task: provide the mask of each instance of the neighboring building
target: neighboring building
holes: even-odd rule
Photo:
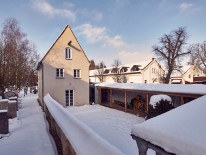
[[[192,83],[194,78],[194,77],[198,77],[205,76],[205,74],[195,65],[185,65],[187,66],[182,66],[178,72],[177,70],[173,71],[173,72],[171,76],[171,83],[174,84],[183,84]]]
[[[193,84],[206,84],[206,76],[202,76],[200,77],[193,77]]]
[[[76,106],[80,105],[89,104],[89,61],[83,50],[77,40],[74,34],[69,26],[66,26],[64,30],[57,39],[46,54],[39,63],[37,68],[38,72],[38,89],[39,101],[43,104],[43,97],[48,93],[57,101],[64,106]]]
[[[104,74],[99,74],[97,69],[95,70],[90,70],[90,82],[100,82],[98,75],[99,76],[103,76],[103,82],[114,82],[114,76],[116,76],[118,71],[118,75],[121,76],[122,80],[122,82],[127,83],[162,83],[162,78],[164,75],[164,71],[160,64],[158,63],[156,59],[153,58],[151,61],[146,61],[129,64],[122,65],[117,69],[113,67],[108,68],[104,68],[103,73]]]

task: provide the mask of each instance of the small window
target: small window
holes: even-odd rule
[[[74,104],[74,90],[66,90],[65,92],[66,102],[66,106],[73,106]]]
[[[66,48],[65,52],[66,58],[67,59],[72,59],[72,50],[70,48]]]
[[[189,78],[191,78],[191,75],[189,73]]]
[[[57,68],[56,71],[56,78],[64,78],[64,69],[62,68]]]
[[[81,78],[81,70],[79,69],[74,69],[74,78]]]

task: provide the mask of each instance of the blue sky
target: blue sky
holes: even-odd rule
[[[27,33],[28,38],[35,44],[41,57],[45,54],[68,23],[71,26],[77,38],[89,59],[94,59],[96,63],[100,62],[102,59],[109,67],[113,62],[113,60],[118,58],[124,63],[132,63],[147,60],[152,58],[152,46],[157,44],[160,37],[180,27],[185,27],[189,35],[188,44],[193,43],[201,43],[206,40],[206,21],[205,17],[206,13],[206,0],[100,0],[18,0],[1,0],[0,11],[0,23],[2,24],[5,19],[9,17],[14,17],[19,22],[20,26],[25,33]]]

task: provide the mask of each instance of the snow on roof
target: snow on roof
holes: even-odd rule
[[[182,75],[186,73],[192,66],[193,68],[193,65],[184,65],[186,66],[182,66],[180,69],[180,71],[174,70],[172,73],[171,77],[182,77]]]
[[[133,63],[120,65],[119,68],[120,69],[124,67],[128,68],[128,70],[124,73],[130,73],[131,72],[131,68],[136,65],[137,67],[138,65],[140,70],[141,70],[145,68],[152,60],[148,60],[150,61],[144,61]],[[89,73],[90,76],[95,76],[96,72],[97,74],[97,69],[93,69],[95,70],[90,70]],[[110,72],[111,74],[111,71],[114,67],[111,66],[111,67],[104,68],[104,70],[110,70],[109,74]]]
[[[8,102],[10,100],[6,99],[2,99],[1,98],[0,103],[3,102]]]
[[[48,94],[44,97],[44,101],[52,116],[67,138],[73,147],[75,151],[78,155],[104,155],[106,154],[111,155],[125,155],[115,147],[109,143],[104,139],[79,120],[71,113],[67,112],[69,111],[61,105],[56,101]]]
[[[121,65],[121,67],[129,67],[131,69],[134,65],[141,66],[138,68],[143,69],[153,60],[148,60],[150,61],[142,61],[134,63],[126,64]]]
[[[206,85],[202,84],[150,84],[132,83],[99,83],[101,84],[97,84],[94,86],[98,86],[110,88],[122,89],[135,90],[150,91],[163,92],[174,93],[191,94],[206,95]]]
[[[176,154],[189,155],[202,155],[206,154],[206,125],[205,121],[206,115],[205,108],[206,110],[206,95],[181,106],[168,112],[146,121],[140,124],[135,125],[132,130],[131,133],[156,145],[160,146],[166,150],[166,151],[171,152]]]
[[[95,70],[89,70],[89,76],[94,76],[98,73],[97,69],[93,69]]]

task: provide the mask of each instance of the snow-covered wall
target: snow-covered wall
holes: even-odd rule
[[[102,138],[91,129],[84,124],[80,121],[72,114],[68,112],[65,108],[56,101],[48,94],[44,97],[44,101],[49,111],[56,122],[61,129],[64,133],[66,137],[69,141],[73,147],[77,155],[107,155],[105,154],[112,155],[123,155],[123,153],[112,145],[108,143],[105,139]]]
[[[206,125],[205,121],[206,115],[205,108],[206,110],[206,95],[199,98],[181,106],[163,114],[148,120],[140,124],[135,125],[132,129],[131,133],[134,135],[152,143],[161,147],[167,151],[174,153],[178,155],[206,155]]]

